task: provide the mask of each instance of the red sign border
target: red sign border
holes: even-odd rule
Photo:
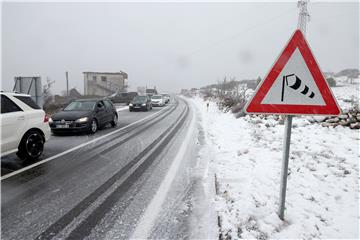
[[[248,113],[259,114],[269,114],[292,115],[339,115],[341,111],[315,59],[305,38],[300,30],[297,29],[278,58],[265,79],[260,83],[252,97],[245,107],[245,111]],[[316,105],[294,105],[272,104],[260,104],[273,84],[286,64],[296,48],[298,48],[303,57],[306,64],[324,100],[325,104],[324,106]]]

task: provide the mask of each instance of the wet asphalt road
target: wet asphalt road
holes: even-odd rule
[[[130,237],[138,221],[162,180],[173,158],[191,116],[190,109],[184,100],[178,99],[164,108],[156,108],[149,112],[137,112],[119,111],[119,125],[115,128],[107,128],[92,136],[85,135],[79,136],[54,136],[46,145],[43,159],[53,156],[73,147],[112,132],[114,134],[8,178],[1,180],[1,205],[2,239],[125,239]],[[2,159],[2,169],[8,172],[15,171],[29,165],[21,162],[13,155]],[[128,125],[144,118],[146,119],[136,124]]]
[[[81,134],[69,134],[63,135],[51,136],[50,140],[45,144],[44,151],[42,155],[39,160],[40,161],[72,148],[78,145],[92,140],[118,129],[123,128],[135,122],[145,118],[163,109],[154,107],[151,111],[147,112],[131,112],[131,113],[127,110],[118,111],[119,117],[118,125],[114,128],[107,126],[93,135],[89,135],[85,133]],[[5,175],[12,172],[20,169],[26,166],[33,164],[35,162],[24,162],[19,159],[15,154],[11,154],[1,158],[1,176]]]

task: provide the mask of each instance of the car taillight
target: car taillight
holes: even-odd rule
[[[44,123],[47,123],[49,121],[49,117],[45,114],[44,119]]]

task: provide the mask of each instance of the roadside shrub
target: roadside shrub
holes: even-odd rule
[[[326,80],[330,87],[335,87],[336,85],[336,80],[334,78],[330,77],[326,79]]]
[[[66,107],[67,104],[65,103],[61,104],[53,103],[49,103],[45,105],[44,104],[43,109],[46,113],[47,114],[51,116],[53,114],[59,111],[63,108]]]
[[[234,99],[231,97],[225,97],[223,98],[219,98],[216,104],[217,104],[217,105],[219,109],[220,110],[224,112],[227,112],[236,104],[235,99]]]
[[[245,99],[241,99],[239,103],[238,103],[234,106],[233,106],[231,110],[233,114],[234,114],[236,118],[244,117],[246,114],[244,110],[244,108],[246,104],[246,103]]]

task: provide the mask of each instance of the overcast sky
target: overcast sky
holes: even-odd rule
[[[47,77],[56,81],[52,92],[59,93],[65,89],[65,71],[69,71],[70,87],[75,87],[83,93],[83,71],[125,71],[129,76],[128,82],[132,90],[139,86],[157,87],[161,91],[178,92],[182,88],[200,87],[217,81],[225,76],[233,76],[240,80],[264,77],[297,26],[298,12],[295,1],[290,3],[102,3],[2,3],[2,89],[11,90],[14,83],[14,76],[41,76],[44,82]],[[359,3],[322,3],[310,2],[308,8],[311,16],[306,36],[322,71],[337,71],[347,68],[359,68]]]

